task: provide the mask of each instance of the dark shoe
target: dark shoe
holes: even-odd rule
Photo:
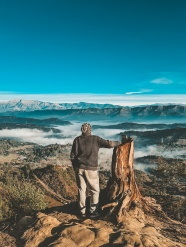
[[[86,219],[86,214],[84,214],[80,213],[79,216],[80,219]]]
[[[100,217],[101,215],[101,214],[97,212],[95,213],[90,213],[90,219],[96,219]]]

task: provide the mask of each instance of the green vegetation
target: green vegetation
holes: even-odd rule
[[[46,201],[44,192],[38,187],[30,181],[25,179],[21,173],[16,170],[3,166],[2,166],[0,170],[0,220],[12,217],[12,216],[21,215],[31,214],[35,211],[43,210],[48,206]]]

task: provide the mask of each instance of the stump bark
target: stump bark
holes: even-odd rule
[[[118,222],[122,222],[123,218],[130,209],[138,208],[138,211],[143,211],[145,208],[148,211],[152,211],[153,209],[161,211],[161,206],[157,205],[154,199],[150,198],[143,198],[136,183],[135,179],[134,166],[133,167],[134,161],[134,141],[130,138],[124,141],[121,145],[114,148],[112,160],[112,175],[108,182],[106,192],[107,190],[108,203],[101,208],[103,209],[109,207],[109,211],[108,215],[110,216],[112,215],[116,218]]]

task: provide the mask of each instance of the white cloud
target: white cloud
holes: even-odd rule
[[[139,91],[137,92],[130,92],[124,93],[127,95],[137,94],[141,94],[143,92]]]
[[[5,130],[0,130],[0,138],[9,138],[13,139],[17,141],[26,142],[30,142],[37,143],[37,144],[45,146],[46,145],[58,143],[61,144],[67,144],[72,142],[72,138],[70,137],[64,137],[63,139],[63,136],[59,134],[54,134],[52,131],[48,132],[47,133],[40,130],[34,129],[3,129]]]
[[[59,129],[62,133],[54,133],[53,131],[45,132],[41,131],[43,130],[33,129],[24,128],[16,129],[6,129],[0,130],[0,138],[9,138],[13,139],[17,141],[26,142],[31,142],[36,143],[43,146],[56,143],[64,145],[70,143],[71,145],[74,139],[74,138],[80,135],[81,135],[81,124],[83,123],[75,122],[71,125],[63,126],[56,126],[55,128]],[[106,130],[98,129],[93,131],[94,136],[95,135],[99,135],[103,138],[113,140],[111,139],[116,140],[115,135],[120,133],[123,130]],[[101,122],[97,121],[96,124],[109,124],[106,122]],[[91,122],[92,126],[96,122]]]
[[[151,83],[158,84],[164,84],[164,85],[173,83],[173,81],[165,77],[160,77],[162,78],[158,78],[150,81]]]
[[[119,136],[116,138],[116,134],[117,135],[125,130],[121,129],[95,129],[93,132],[94,134],[102,137],[106,139],[112,140],[116,140],[117,138],[118,142],[120,138],[119,137]]]
[[[128,92],[124,93],[127,95],[138,94],[146,93],[154,91],[150,89],[144,89],[139,91],[133,92]]]
[[[175,149],[177,148],[170,150],[154,145],[150,145],[150,146],[144,148],[136,149],[134,153],[134,157],[137,158],[150,155],[162,156],[162,152],[163,153],[163,157],[172,158],[178,158],[183,155],[185,154],[185,150],[181,149],[182,150]]]

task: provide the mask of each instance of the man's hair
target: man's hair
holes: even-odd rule
[[[90,133],[92,129],[90,124],[88,123],[84,123],[83,125],[82,123],[81,129],[82,133]]]

